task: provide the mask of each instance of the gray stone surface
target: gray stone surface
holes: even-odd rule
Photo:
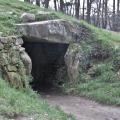
[[[67,21],[59,19],[57,20],[52,20],[37,22],[29,23],[17,24],[17,28],[19,32],[23,34],[24,41],[29,42],[38,43],[36,42],[40,43],[44,42],[49,43],[55,43],[70,44],[70,47],[69,47],[65,56],[65,62],[67,69],[67,73],[70,80],[76,80],[79,76],[79,72],[80,62],[82,55],[81,51],[81,47],[77,42],[80,42],[81,35],[82,31],[80,26],[76,26],[71,24]],[[75,44],[72,43],[74,43],[75,41]]]
[[[45,21],[29,23],[17,24],[17,30],[21,33],[22,33],[25,38],[28,38],[23,40],[29,41],[36,42],[49,42],[64,43],[68,43],[74,40],[73,37],[74,34],[76,34],[75,27],[68,22],[63,20],[47,20],[49,21]]]
[[[15,45],[22,45],[23,43],[23,42],[22,38],[17,38],[19,39],[16,39]]]
[[[26,82],[27,78],[27,76],[29,76],[31,71],[31,67],[32,65],[30,61],[30,59],[27,54],[24,50],[21,52],[22,47],[21,46],[23,42],[22,39],[19,38],[15,36],[10,36],[12,37],[0,37],[0,77],[1,77],[10,83],[10,85],[17,88],[21,88],[26,87],[28,86]],[[25,55],[23,58],[23,54]],[[29,66],[26,66],[27,65]]]
[[[82,58],[83,54],[81,47],[79,44],[73,43],[75,44],[70,45],[66,53],[65,58],[65,63],[67,67],[67,73],[70,81],[77,80],[79,76],[80,63]]]
[[[35,15],[30,13],[23,13],[20,18],[23,23],[30,22],[34,22],[35,20]]]

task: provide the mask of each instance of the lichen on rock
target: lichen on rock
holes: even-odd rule
[[[26,88],[28,86],[26,80],[27,82],[27,76],[31,75],[30,74],[30,70],[28,68],[30,67],[26,67],[25,63],[23,62],[25,58],[21,57],[21,53],[20,49],[22,48],[21,46],[23,42],[22,39],[21,39],[17,37],[13,36],[11,37],[0,37],[0,46],[2,46],[0,50],[0,77],[1,77],[10,83],[11,86],[17,88]],[[24,52],[26,55],[27,57],[27,54],[24,50]],[[31,67],[31,64],[29,60],[29,64]],[[29,70],[29,75],[28,73]]]
[[[77,80],[79,76],[79,70],[81,61],[83,57],[83,52],[80,45],[76,43],[72,44],[71,44],[68,49],[65,56],[65,63],[67,67],[67,73],[70,80],[70,81]]]

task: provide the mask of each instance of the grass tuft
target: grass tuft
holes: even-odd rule
[[[6,120],[19,117],[27,117],[31,116],[33,119],[40,120],[51,120],[49,119],[56,120],[66,120],[70,119],[71,120],[75,120],[70,114],[70,116],[61,111],[60,109],[48,106],[48,104],[39,97],[38,96],[37,94],[30,89],[28,89],[25,91],[19,91],[13,88],[10,88],[9,86],[4,80],[0,79],[0,116],[3,116]]]

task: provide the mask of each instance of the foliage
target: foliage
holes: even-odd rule
[[[51,12],[50,14],[50,12],[46,12],[46,13],[45,15],[45,11],[44,14],[38,14],[40,13],[36,14],[36,21],[40,21],[49,20],[59,19],[59,18],[56,14]]]
[[[37,7],[36,7],[33,5],[28,4],[21,2],[17,0],[0,0],[0,36],[4,36],[17,34],[16,32],[16,28],[15,24],[20,23],[20,18],[19,20],[20,15],[24,12],[28,12],[35,13],[33,12],[37,11]]]
[[[84,38],[83,38],[79,41],[78,41],[82,47],[82,49],[84,53],[84,59],[81,61],[82,69],[80,69],[80,74],[79,81],[76,81],[71,84],[72,83],[65,83],[63,87],[64,90],[68,93],[72,93],[87,97],[103,103],[110,104],[120,105],[120,78],[118,73],[119,71],[119,59],[120,61],[119,55],[115,55],[120,52],[119,48],[120,46],[120,35],[117,33],[97,28],[83,21],[80,21],[72,17],[63,14],[59,12],[55,12],[50,10],[51,9],[45,10],[40,8],[33,5],[32,5],[15,0],[0,0],[0,36],[5,36],[17,34],[16,31],[15,24],[20,22],[19,18],[22,12],[28,12],[35,13],[39,11],[53,12],[56,19],[56,15],[59,18],[66,20],[72,24],[77,26],[81,26],[81,28],[83,35],[85,32]],[[0,97],[3,101],[3,103],[8,107],[9,103],[13,104],[7,112],[6,107],[1,108],[5,108],[4,113],[9,115],[8,113],[13,110],[13,114],[14,112],[14,108],[19,113],[34,112],[31,110],[34,110],[41,115],[45,115],[41,113],[43,113],[47,110],[49,114],[48,116],[61,119],[61,118],[58,114],[60,113],[56,111],[52,112],[50,108],[49,110],[49,107],[44,107],[41,102],[39,102],[39,106],[36,98],[31,99],[31,97],[25,93],[19,92],[15,90],[8,87],[6,88],[4,84],[5,83],[2,83],[0,93]],[[49,16],[48,18],[40,18],[38,17],[39,20],[44,20],[52,17]],[[9,102],[12,98],[15,102]],[[18,97],[18,101],[16,104],[16,99],[14,99]],[[12,97],[14,93],[16,97]],[[8,97],[5,99],[6,95]],[[19,103],[20,109],[18,106]],[[37,111],[42,110],[41,112]],[[62,118],[63,120],[66,118]],[[51,18],[54,19],[54,17]],[[62,76],[61,79],[63,79]]]
[[[109,104],[120,105],[120,92],[119,94],[120,88],[120,79],[118,71],[120,70],[119,67],[119,57],[116,57],[115,59],[115,54],[112,54],[110,57],[110,58],[105,59],[101,61],[102,60],[93,61],[89,62],[92,64],[89,69],[86,70],[88,71],[82,71],[81,69],[80,74],[79,81],[77,81],[77,83],[68,84],[70,83],[65,84],[64,89],[68,94],[73,93],[71,94],[76,94],[82,96],[86,96],[86,97],[91,99],[102,103]]]
[[[75,119],[71,116],[67,115],[64,113],[59,109],[52,107],[48,106],[47,103],[40,98],[38,98],[38,95],[30,89],[26,89],[24,93],[24,91],[19,91],[13,88],[10,88],[9,86],[4,80],[0,79],[0,116],[3,116],[5,120],[16,118],[17,120],[17,117],[31,117],[35,119],[36,120],[51,120],[49,119],[56,120],[66,120],[71,119],[69,120],[73,120]]]
[[[120,69],[120,55],[119,54],[113,58],[113,63],[114,71],[119,71]]]

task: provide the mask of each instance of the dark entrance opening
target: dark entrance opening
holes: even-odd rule
[[[42,43],[28,42],[24,42],[23,48],[24,46],[26,50],[26,51],[29,55],[32,61],[32,71],[33,81],[31,83],[32,88],[35,90],[39,91],[43,90],[47,90],[54,86],[53,81],[55,82],[56,77],[56,73],[59,68],[65,65],[64,60],[64,56],[67,50],[68,46],[68,44],[52,43],[48,43],[40,42]]]

